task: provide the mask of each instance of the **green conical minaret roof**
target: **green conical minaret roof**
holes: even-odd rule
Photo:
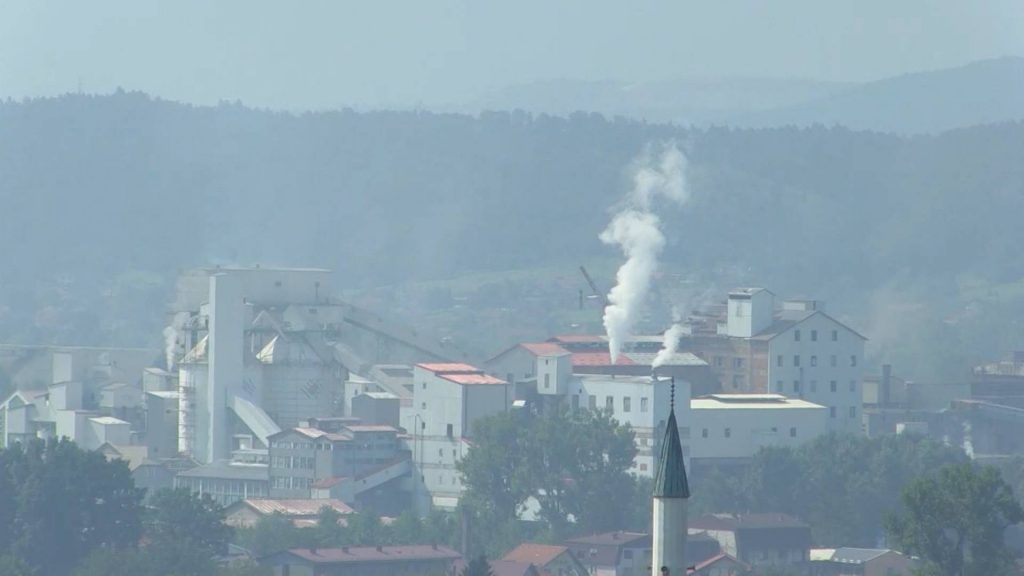
[[[660,452],[654,484],[653,496],[657,498],[689,498],[690,494],[681,443],[679,437],[678,428],[674,412],[674,384],[673,387],[673,402]]]

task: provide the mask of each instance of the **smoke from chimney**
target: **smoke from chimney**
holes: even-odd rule
[[[164,328],[163,333],[165,345],[165,359],[167,371],[172,372],[175,362],[175,355],[177,347],[177,339],[179,332],[189,317],[188,313],[184,312],[177,312],[173,318],[170,325]]]
[[[686,159],[673,142],[661,145],[660,155],[655,156],[650,146],[634,161],[633,186],[622,206],[600,236],[602,242],[619,247],[627,259],[616,273],[616,284],[609,293],[603,320],[609,342],[609,351],[613,364],[617,361],[623,341],[632,333],[640,309],[649,291],[651,279],[658,266],[658,257],[665,245],[665,238],[660,229],[660,220],[653,210],[654,201],[660,197],[676,205],[684,205],[690,197],[685,184]]]

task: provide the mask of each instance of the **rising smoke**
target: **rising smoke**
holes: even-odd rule
[[[639,312],[649,290],[651,279],[658,266],[658,257],[665,245],[665,238],[660,229],[660,220],[654,212],[654,204],[659,197],[677,205],[684,205],[689,198],[684,179],[686,159],[673,142],[658,147],[660,153],[655,153],[654,147],[648,146],[633,164],[633,187],[609,225],[600,235],[602,242],[620,247],[627,261],[618,269],[615,285],[610,292],[603,320],[609,342],[609,351],[612,362],[616,362],[623,342],[633,331]]]
[[[180,331],[188,319],[188,313],[184,312],[177,312],[173,318],[170,324],[164,328],[163,333],[165,345],[165,361],[168,372],[172,372],[174,366],[177,347],[177,342]]]

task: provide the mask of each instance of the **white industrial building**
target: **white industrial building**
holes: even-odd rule
[[[16,442],[26,442],[33,439],[56,439],[65,437],[75,442],[85,450],[95,449],[106,443],[114,445],[128,445],[131,440],[131,427],[129,422],[109,416],[105,416],[98,411],[83,409],[83,385],[79,382],[62,382],[49,386],[46,390],[16,391],[0,405],[0,427],[4,447]]]
[[[473,425],[479,419],[509,410],[511,398],[507,382],[486,374],[471,365],[460,363],[425,363],[414,366],[413,406],[402,410],[402,426],[409,431],[409,442],[414,464],[419,471],[421,485],[417,487],[416,501],[419,509],[425,509],[428,503],[436,507],[455,508],[464,489],[457,465],[468,449]]]
[[[307,418],[332,416],[347,374],[328,342],[328,336],[339,331],[343,308],[328,301],[330,272],[322,269],[272,269],[258,268],[206,268],[192,271],[179,278],[177,300],[174,305],[175,354],[185,352],[178,365],[179,417],[179,452],[205,464],[228,459],[233,450],[245,446],[267,446],[268,437]]]
[[[764,447],[794,447],[828,432],[828,411],[826,407],[803,400],[774,394],[717,394],[691,399],[688,418],[679,420],[683,444],[688,444],[691,462],[721,463],[724,459],[740,462],[750,458]]]

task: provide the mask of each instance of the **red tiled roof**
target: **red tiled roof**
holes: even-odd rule
[[[408,546],[354,547],[315,549],[291,549],[286,552],[312,563],[325,564],[379,562],[395,562],[425,560],[456,560],[462,558],[458,552],[443,546],[417,545]]]
[[[527,576],[539,573],[533,564],[515,561],[505,560],[494,560],[489,562],[491,572],[493,576]]]
[[[439,374],[475,373],[481,372],[481,370],[471,365],[463,363],[420,363],[415,366]]]
[[[526,563],[531,563],[543,567],[551,562],[564,553],[568,551],[568,547],[541,544],[525,543],[520,545],[505,555],[502,560]]]
[[[439,374],[439,377],[461,385],[497,385],[508,384],[504,380],[488,375],[479,373],[467,374]]]
[[[606,352],[579,352],[572,354],[572,364],[575,366],[608,366],[612,365],[610,353]],[[615,364],[621,366],[635,364],[626,354],[620,353]]]
[[[634,532],[615,531],[605,533],[578,537],[570,540],[568,542],[595,545],[607,545],[620,546],[633,543],[637,541],[645,539],[649,541],[651,537],[650,534]]]
[[[543,343],[521,343],[520,346],[537,356],[548,356],[566,354],[570,352],[557,343],[549,342]]]
[[[748,568],[746,564],[738,560],[732,556],[726,553],[720,553],[694,566],[694,572],[698,572],[705,568],[723,560],[729,560],[745,568]]]

